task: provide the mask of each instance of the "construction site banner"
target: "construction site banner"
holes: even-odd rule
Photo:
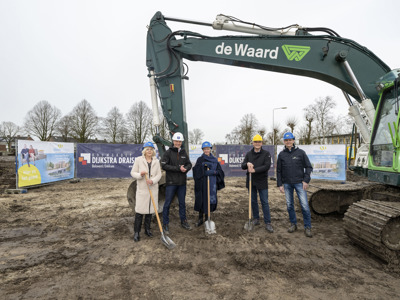
[[[203,152],[201,148],[201,145],[189,145],[189,157],[192,164],[192,169],[187,173],[187,177],[193,177],[193,172],[192,170],[195,165],[198,158],[199,157],[203,154]]]
[[[247,170],[242,170],[241,165],[244,159],[247,152],[251,150],[254,147],[250,145],[215,145],[216,155],[226,176],[229,177],[236,177],[245,176]],[[275,167],[273,162],[274,152],[274,147],[269,145],[263,145],[262,148],[268,151],[271,155],[271,166],[268,173],[269,178],[274,176],[274,169]]]
[[[141,156],[142,154],[142,144],[77,144],[76,157],[76,162],[77,178],[126,178],[131,177],[130,173],[136,157]]]
[[[65,143],[49,142],[26,140],[18,140],[16,153],[17,157],[17,168],[18,172],[17,181],[17,187],[23,187],[34,186],[47,183],[74,178],[74,143]]]
[[[306,152],[313,167],[313,171],[311,175],[311,179],[320,179],[327,180],[346,181],[346,145],[302,145],[298,147],[302,149]],[[279,145],[281,146],[277,146],[277,153],[283,150],[283,146]]]

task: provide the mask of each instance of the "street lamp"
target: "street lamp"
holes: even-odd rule
[[[279,107],[277,108],[273,108],[273,112],[272,125],[273,142],[273,146],[275,145],[275,141],[274,136],[275,138],[274,125],[274,111],[280,109],[287,109],[287,107]]]

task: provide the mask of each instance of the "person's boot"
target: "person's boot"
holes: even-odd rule
[[[272,227],[271,223],[267,223],[266,226],[266,230],[271,233],[275,232],[274,231],[273,227]]]
[[[151,227],[150,229],[152,215],[150,214],[146,214],[145,217],[145,222],[144,220],[145,228],[145,234],[149,237],[153,237],[153,235],[151,231]]]
[[[288,228],[288,232],[291,233],[292,233],[297,230],[297,224],[291,223],[290,227]]]
[[[197,222],[195,224],[196,227],[198,227],[202,225],[204,223],[203,218],[203,213],[201,212],[199,212],[199,218]]]
[[[163,227],[163,231],[167,236],[170,232],[169,231],[169,225],[168,224],[164,224]]]
[[[135,242],[141,241],[140,240],[140,234],[143,217],[143,215],[138,213],[135,214],[134,229],[134,236],[133,238]]]
[[[181,220],[181,227],[187,230],[191,230],[191,228],[187,220],[183,220],[182,222]]]
[[[305,236],[311,238],[312,236],[311,228],[310,227],[306,227],[305,230]]]

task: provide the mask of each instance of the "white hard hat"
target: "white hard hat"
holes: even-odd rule
[[[175,141],[182,141],[183,143],[184,139],[183,134],[179,132],[177,132],[173,135],[172,140]]]

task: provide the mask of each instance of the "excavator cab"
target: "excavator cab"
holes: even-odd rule
[[[399,186],[400,184],[400,176],[399,172],[400,162],[400,157],[399,153],[400,147],[399,124],[399,99],[400,90],[397,77],[395,81],[385,87],[381,93],[379,104],[376,112],[374,125],[372,133],[369,159],[368,176],[370,180],[392,185]]]

